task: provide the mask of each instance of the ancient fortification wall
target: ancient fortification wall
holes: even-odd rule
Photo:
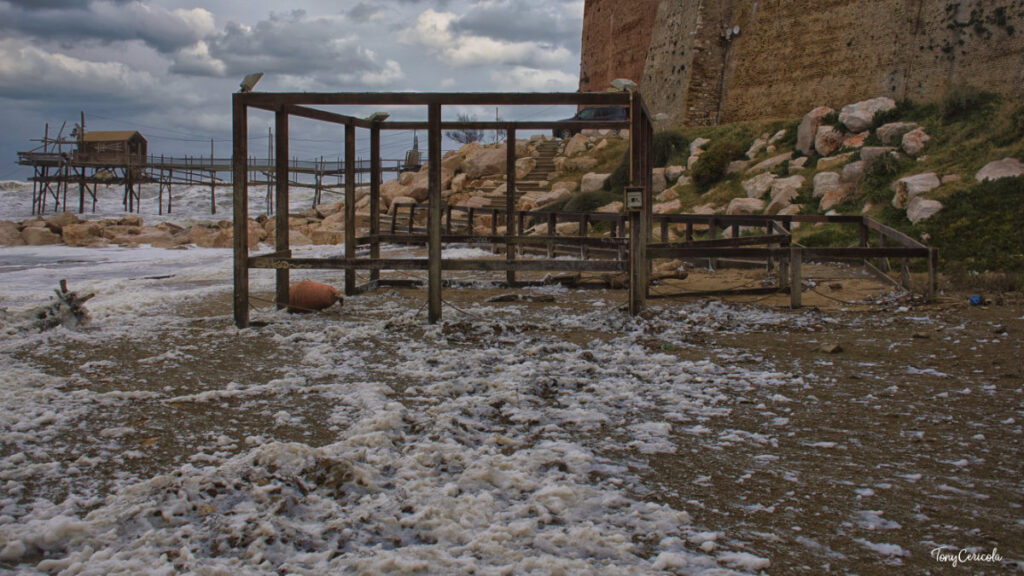
[[[641,86],[650,111],[669,114],[668,124],[709,124],[757,118],[798,116],[819,105],[836,106],[879,95],[923,101],[939,98],[950,85],[965,84],[1004,93],[1024,93],[1024,0],[860,0],[660,0],[646,49],[639,29],[624,34],[605,10],[595,11],[590,7],[609,3],[587,0],[583,50],[590,82],[580,88],[604,89],[594,79],[615,76],[613,71],[602,75],[596,68],[612,59],[591,57],[599,51],[618,54],[617,61],[629,61],[623,50],[643,50],[646,60]]]
[[[611,81],[617,78],[627,78],[639,83],[642,79],[652,32],[655,27],[655,17],[661,0],[638,0],[630,2],[619,0],[587,0],[585,4],[583,39],[581,55],[580,91],[603,91],[609,87]]]

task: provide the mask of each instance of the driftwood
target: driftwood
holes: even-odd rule
[[[92,293],[81,296],[74,292],[68,290],[66,280],[61,280],[59,289],[54,291],[57,297],[47,305],[16,313],[9,313],[0,309],[0,324],[6,332],[43,331],[55,328],[60,325],[73,329],[89,321],[89,315],[84,305],[87,301],[94,297]]]

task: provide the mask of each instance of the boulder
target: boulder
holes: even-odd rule
[[[516,176],[517,180],[522,180],[533,171],[537,163],[536,159],[531,157],[524,157],[516,160],[515,166],[516,170]]]
[[[891,110],[895,108],[896,104],[893,99],[886,97],[878,97],[845,106],[840,110],[839,119],[847,128],[850,132],[861,132],[870,129],[874,121],[875,116],[878,112]]]
[[[918,124],[911,122],[898,122],[894,123],[889,123],[877,128],[876,133],[882,143],[887,146],[895,143],[901,139],[907,133],[919,127]]]
[[[771,136],[771,137],[768,141],[768,145],[773,145],[777,143],[785,137],[787,133],[786,129],[781,129]]]
[[[668,188],[668,183],[665,174],[665,168],[655,168],[652,172],[651,191],[654,193],[660,193]]]
[[[710,140],[706,138],[701,138],[699,137],[690,142],[690,156],[699,156],[703,151],[704,146],[710,143]]]
[[[826,212],[843,202],[850,197],[850,188],[841,185],[837,187],[829,190],[823,194],[819,203],[819,211]]]
[[[52,231],[58,234],[62,232],[62,227],[69,225],[79,223],[80,219],[74,213],[65,211],[50,217],[45,220],[47,227]]]
[[[856,155],[852,152],[846,153],[826,158],[819,158],[816,165],[818,170],[830,170],[846,163],[852,159]]]
[[[137,233],[124,233],[116,235],[110,239],[111,243],[126,247],[137,247],[143,245],[148,245],[158,248],[170,248],[178,246],[181,242],[177,241],[170,233],[162,229],[155,227],[145,227],[139,228],[131,227]],[[218,230],[218,240],[219,240],[224,230]],[[255,243],[250,242],[250,247],[258,243],[258,235]],[[228,239],[230,240],[232,236],[229,234]]]
[[[863,160],[847,163],[842,169],[840,178],[843,183],[849,184],[855,186],[859,185],[864,179],[866,170],[865,168],[866,164]]]
[[[842,143],[842,147],[847,148],[862,148],[870,132],[865,131],[865,132],[844,135]]]
[[[543,206],[566,199],[572,196],[572,189],[564,186],[556,186],[552,190],[542,194],[537,197],[537,206]]]
[[[791,205],[792,205],[792,200],[798,196],[798,191],[794,189],[786,189],[778,194],[774,195],[771,201],[765,210],[765,214],[773,215],[778,213],[783,209]]]
[[[581,133],[575,135],[565,144],[564,151],[565,156],[570,157],[578,155],[586,152],[590,139]]]
[[[33,246],[52,245],[61,243],[61,237],[53,232],[48,228],[44,226],[40,227],[34,226],[23,228],[21,235],[22,239],[26,245]]]
[[[767,134],[761,137],[754,140],[754,141],[746,153],[746,157],[752,161],[762,150],[764,150],[768,143],[768,139]]]
[[[143,226],[143,219],[140,215],[134,214],[128,214],[118,220],[117,224],[123,226],[132,226],[139,227]]]
[[[483,148],[471,156],[467,157],[462,166],[464,171],[469,179],[474,179],[487,175],[493,175],[504,174],[506,171],[506,152],[505,145],[501,145],[496,147]]]
[[[907,217],[913,224],[917,224],[922,221],[929,219],[940,211],[943,207],[940,201],[919,197],[915,197],[908,202],[907,211]]]
[[[382,182],[380,190],[380,196],[383,201],[389,205],[394,202],[394,199],[398,197],[406,196],[406,186],[402,185],[399,179]]]
[[[0,246],[21,246],[26,244],[15,222],[7,221],[0,221]]]
[[[796,148],[805,155],[811,155],[815,150],[815,141],[819,127],[824,123],[824,119],[835,112],[832,108],[822,106],[814,109],[804,116],[798,129],[797,143]]]
[[[742,182],[742,185],[748,197],[755,198],[761,198],[770,190],[776,178],[775,175],[769,172],[765,172]]]
[[[580,156],[582,157],[566,159],[563,165],[563,169],[564,171],[584,173],[598,166],[599,162],[597,159],[587,156]]]
[[[869,171],[873,168],[876,163],[888,154],[894,151],[894,148],[885,146],[881,147],[873,147],[863,147],[860,151],[860,159],[865,162],[865,169]]]
[[[598,213],[621,213],[623,209],[624,205],[622,201],[616,201],[600,207],[597,210]]]
[[[832,192],[841,188],[840,179],[840,174],[835,172],[818,172],[813,179],[813,197],[820,198],[826,195],[827,193]]]
[[[990,162],[975,174],[975,179],[980,182],[987,180],[997,180],[1002,178],[1013,177],[1024,175],[1024,163],[1017,159],[1008,157],[1001,160]]]
[[[186,237],[187,242],[203,248],[218,248],[223,246],[218,245],[220,240],[220,229],[199,225],[195,225],[190,228]],[[272,224],[274,220],[268,220],[268,223]]]
[[[751,215],[761,213],[765,207],[765,202],[757,198],[735,198],[729,202],[726,212],[727,215]]]
[[[823,125],[819,127],[814,140],[814,150],[821,156],[829,156],[841,147],[843,140],[843,135],[841,131],[832,126]]]
[[[468,176],[464,173],[459,173],[453,177],[450,188],[453,193],[459,193],[465,188],[465,184]]]
[[[656,195],[655,198],[658,202],[666,202],[675,199],[679,197],[679,192],[674,188],[669,188]]]
[[[804,184],[806,179],[802,176],[797,175],[789,177],[777,179],[772,183],[771,190],[771,198],[774,202],[778,198],[785,195],[792,198],[799,194],[799,190]]]
[[[682,166],[675,165],[673,166],[669,166],[665,168],[665,177],[669,183],[676,183],[683,174],[685,170]]]
[[[398,184],[402,186],[408,186],[416,176],[417,172],[402,172],[397,179]]]
[[[891,204],[896,208],[901,209],[905,209],[914,198],[931,191],[940,186],[941,182],[938,177],[934,172],[930,172],[901,178],[894,183],[893,188],[895,193]]]
[[[909,156],[918,156],[924,149],[926,143],[931,139],[922,128],[917,128],[903,135],[902,142],[902,148]]]
[[[605,182],[612,174],[588,173],[582,177],[580,187],[582,193],[588,193],[596,191],[602,188]]]
[[[289,244],[291,247],[313,245],[312,239],[302,231],[291,229],[289,231]]]
[[[777,155],[767,159],[755,165],[748,170],[748,174],[757,174],[771,170],[785,162],[789,161],[792,157],[792,153],[789,152]]]
[[[688,157],[687,164],[687,170],[692,170],[699,160],[701,154],[695,154]]]
[[[342,244],[344,241],[344,231],[328,228],[321,227],[311,232],[310,236],[311,240],[314,245],[333,245]]]
[[[678,199],[666,202],[657,204],[655,204],[652,209],[653,213],[658,214],[678,213],[682,208],[682,202]]]
[[[68,224],[63,226],[62,235],[63,242],[68,246],[81,247],[89,246],[99,240],[102,236],[102,231],[100,225],[95,222],[80,222],[82,223]]]
[[[414,198],[406,196],[401,196],[394,198],[386,213],[390,215],[394,213],[398,204],[413,204],[417,202]],[[339,222],[343,228],[344,225],[344,218],[337,220],[325,219],[324,224]],[[403,208],[403,210],[408,210],[408,208]]]
[[[746,160],[736,160],[730,162],[727,166],[726,170],[726,174],[734,174],[742,172],[746,170],[750,164],[750,161]]]
[[[790,160],[788,168],[790,173],[802,171],[805,167],[808,161],[808,157],[804,156]]]

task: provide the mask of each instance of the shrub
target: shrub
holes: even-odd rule
[[[654,134],[653,141],[653,165],[657,167],[667,166],[672,160],[688,151],[689,142],[680,132],[674,131],[665,131]]]
[[[749,145],[744,145],[745,139],[738,137],[714,139],[706,151],[702,154],[693,168],[691,176],[695,185],[702,191],[706,191],[714,184],[724,178],[730,162],[743,158]]]
[[[997,101],[999,97],[994,93],[983,91],[967,85],[954,85],[947,90],[940,103],[939,111],[943,119],[947,122],[970,117],[979,112],[985,112],[989,105]]]
[[[979,183],[970,188],[956,192],[945,200],[943,210],[921,226],[932,235],[932,244],[939,248],[942,260],[959,262],[971,271],[1024,272],[1024,212],[1019,207],[1024,198],[1024,177],[1017,177]]]
[[[612,173],[610,177],[606,180],[603,186],[604,190],[615,192],[621,195],[624,189],[629,183],[629,167],[630,159],[628,149],[623,156],[622,160]]]

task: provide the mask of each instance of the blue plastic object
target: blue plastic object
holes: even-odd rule
[[[971,306],[978,306],[983,304],[983,300],[981,296],[976,295],[971,297],[970,296],[969,303]]]

